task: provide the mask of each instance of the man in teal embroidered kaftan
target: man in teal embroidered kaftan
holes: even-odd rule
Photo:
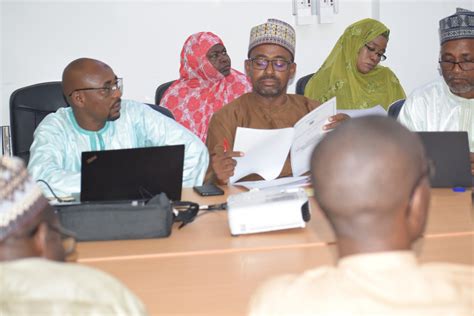
[[[81,152],[90,151],[132,148],[181,144],[185,144],[185,155],[183,175],[183,186],[187,187],[201,184],[208,165],[209,157],[207,149],[199,139],[185,128],[169,118],[141,103],[129,100],[121,100],[122,92],[122,79],[117,77],[109,66],[97,60],[82,58],[72,62],[64,69],[62,82],[64,94],[71,107],[61,109],[45,118],[35,131],[28,168],[35,180],[44,180],[58,196],[69,195],[80,191]],[[46,195],[51,196],[50,190],[43,186],[43,190]]]

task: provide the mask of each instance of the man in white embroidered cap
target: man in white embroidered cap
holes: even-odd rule
[[[269,19],[266,23],[251,28],[248,52],[248,58],[245,62],[245,69],[253,87],[253,92],[244,94],[213,114],[210,122],[206,142],[211,157],[211,161],[205,177],[205,182],[214,182],[220,184],[226,184],[233,175],[237,163],[234,158],[246,154],[233,150],[237,127],[260,129],[276,129],[292,127],[304,116],[319,106],[319,102],[311,100],[303,96],[287,93],[288,82],[294,77],[296,71],[295,54],[295,30],[288,23],[275,19]],[[325,125],[324,129],[331,129],[349,117],[344,114],[337,114],[329,118],[330,123]],[[292,170],[289,155],[278,177],[285,177],[292,176]],[[255,173],[242,178],[246,180],[262,180],[261,176]]]
[[[456,13],[443,19],[439,23],[439,32],[441,48],[439,58],[439,65],[442,76],[431,82],[417,89],[407,98],[399,116],[399,121],[413,131],[468,131],[469,139],[471,166],[471,171],[474,176],[474,12],[458,8]]]
[[[68,314],[85,315],[146,315],[143,304],[127,289],[119,282],[110,276],[91,268],[72,263],[64,263],[66,257],[75,252],[75,243],[74,234],[61,227],[57,216],[38,186],[30,178],[22,161],[18,158],[0,156],[0,303],[1,315],[64,315]]]

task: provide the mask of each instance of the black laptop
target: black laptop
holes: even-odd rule
[[[81,192],[80,196],[81,202],[146,200],[159,193],[164,192],[172,200],[180,200],[181,196],[185,145],[172,145],[174,146],[153,147],[129,149],[83,152],[82,157],[81,182]]]
[[[468,136],[467,132],[418,132],[424,145],[428,159],[434,164],[435,171],[434,176],[431,180],[431,187],[472,187],[472,179],[470,165]]]

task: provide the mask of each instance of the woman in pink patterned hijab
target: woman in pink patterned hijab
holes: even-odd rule
[[[178,122],[193,132],[205,143],[209,121],[213,113],[226,104],[243,94],[251,91],[251,85],[245,75],[231,68],[231,61],[221,39],[211,32],[202,32],[191,35],[185,42],[181,54],[180,78],[167,89],[160,104],[170,109]]]

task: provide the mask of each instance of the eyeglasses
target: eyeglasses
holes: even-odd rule
[[[62,242],[62,243],[66,257],[69,256],[74,253],[76,246],[76,235],[75,233],[64,228],[60,226],[52,225],[54,224],[47,223],[47,226],[52,230],[60,235]]]
[[[381,62],[382,61],[383,61],[387,59],[386,55],[385,55],[381,52],[376,50],[376,49],[372,47],[367,44],[364,44],[364,45],[369,52],[374,53],[377,55]]]
[[[271,59],[268,59],[260,57],[256,57],[254,58],[250,58],[249,60],[252,64],[253,68],[255,68],[261,70],[266,70],[269,64],[271,63],[274,70],[280,72],[286,71],[287,70],[289,65],[293,63],[292,61],[289,61],[282,58]]]
[[[68,96],[70,97],[74,92],[79,91],[95,90],[99,90],[102,91],[104,97],[108,97],[112,94],[117,90],[119,90],[122,94],[123,90],[123,78],[117,78],[114,84],[103,86],[105,87],[93,88],[82,88],[73,90]]]
[[[442,69],[443,70],[447,71],[451,71],[454,69],[455,65],[458,65],[461,70],[465,71],[469,71],[474,70],[474,61],[467,61],[455,62],[451,61],[439,60],[439,63]]]

